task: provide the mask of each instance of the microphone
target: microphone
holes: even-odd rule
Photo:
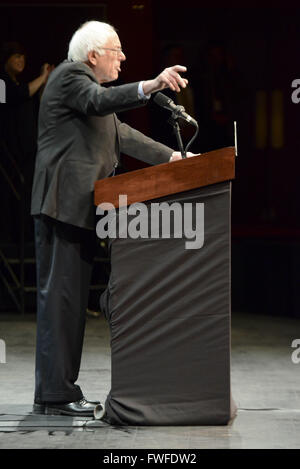
[[[171,111],[175,114],[176,118],[178,117],[197,127],[198,127],[198,125],[197,121],[190,116],[190,115],[185,112],[185,108],[183,106],[177,105],[174,102],[174,101],[167,96],[160,92],[159,92],[155,95],[154,99],[155,103],[162,107],[167,109]]]

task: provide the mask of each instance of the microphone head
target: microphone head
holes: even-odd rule
[[[155,103],[162,107],[167,109],[170,111],[172,111],[175,116],[183,119],[195,126],[198,127],[198,125],[197,121],[187,114],[183,106],[177,105],[167,96],[160,92],[158,92],[153,99],[154,99]]]
[[[154,102],[160,106],[168,109],[172,108],[173,101],[167,96],[160,92],[158,92],[155,96],[154,98]]]

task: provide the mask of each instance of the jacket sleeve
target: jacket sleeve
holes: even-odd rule
[[[120,112],[145,105],[147,101],[138,97],[138,82],[119,86],[106,88],[94,81],[84,70],[74,67],[66,71],[62,78],[62,99],[67,106],[71,109],[90,116],[104,116],[116,112]]]
[[[154,140],[146,136],[142,133],[126,124],[121,122],[116,118],[119,133],[120,143],[120,152],[153,165],[164,163],[168,162],[174,150],[165,145]]]

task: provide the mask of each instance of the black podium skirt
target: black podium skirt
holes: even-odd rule
[[[173,203],[177,203],[173,223],[169,237],[160,236],[132,239],[120,236],[110,240],[111,258],[111,274],[108,287],[101,298],[101,306],[109,323],[111,335],[112,381],[106,404],[107,418],[116,425],[226,425],[233,414],[230,387],[230,255],[230,217],[231,183],[227,182],[147,202],[148,212],[139,217],[142,224],[148,216],[148,225],[158,235],[151,206],[165,202],[171,207]],[[192,210],[193,227],[183,229],[187,222],[184,216],[179,221],[180,211],[184,214],[187,207]],[[193,244],[190,230],[198,231]],[[179,236],[181,221],[183,236]]]

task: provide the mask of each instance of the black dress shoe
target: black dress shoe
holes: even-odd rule
[[[84,397],[80,400],[75,402],[67,403],[49,403],[39,404],[35,403],[33,407],[33,411],[35,414],[56,415],[79,416],[89,417],[93,417],[94,413],[94,408],[101,405],[99,401],[87,401]]]

